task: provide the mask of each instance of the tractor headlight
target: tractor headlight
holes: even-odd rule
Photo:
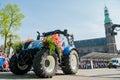
[[[32,43],[30,43],[28,47],[28,48],[32,48]]]

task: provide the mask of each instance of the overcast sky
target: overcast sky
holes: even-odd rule
[[[32,37],[36,39],[36,31],[44,32],[53,30],[58,29],[65,30],[63,29],[68,29],[69,33],[73,33],[75,38],[75,40],[80,40],[91,39],[96,38],[105,37],[104,20],[104,9],[105,5],[107,6],[109,11],[110,17],[113,23],[115,23],[120,24],[120,0],[0,0],[1,7],[2,7],[9,3],[13,4],[17,4],[20,8],[22,13],[26,16],[25,17],[22,21],[22,25],[19,31],[15,32],[17,33],[21,36],[22,40],[24,40],[30,37]],[[116,40],[117,48],[120,49],[120,33],[119,31],[117,37],[116,35]],[[0,44],[4,43],[3,42],[3,39],[0,38]]]

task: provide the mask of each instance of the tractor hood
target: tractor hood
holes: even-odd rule
[[[27,42],[25,43],[22,49],[24,50],[35,49],[40,49],[42,47],[41,42],[40,40],[33,40],[29,42]]]

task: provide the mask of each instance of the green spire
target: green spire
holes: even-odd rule
[[[107,9],[106,5],[104,9],[104,14],[105,18],[104,23],[111,23],[112,21],[109,17],[108,7]]]

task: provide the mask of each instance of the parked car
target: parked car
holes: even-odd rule
[[[120,67],[120,58],[112,58],[109,60],[108,67],[109,68],[115,68]]]

